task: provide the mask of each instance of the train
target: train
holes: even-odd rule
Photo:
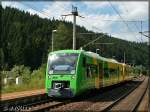
[[[132,78],[139,76],[139,72],[133,67],[124,63],[121,63],[115,60],[116,59],[105,58],[96,53],[88,51],[82,50],[60,50],[58,51],[51,52],[48,54],[48,58],[46,70],[46,77],[45,84],[46,94],[50,97],[72,98],[92,89],[99,89],[108,86],[114,85],[125,81],[132,80]]]

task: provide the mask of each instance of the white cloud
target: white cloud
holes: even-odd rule
[[[130,20],[132,19],[139,20],[144,20],[146,16],[148,19],[148,2],[124,2],[123,5],[119,5],[119,8],[122,12],[122,16],[127,19],[131,19]]]
[[[39,17],[44,18],[48,18],[49,16],[43,13],[41,13],[37,11],[32,9],[28,9],[27,12],[28,12],[32,15],[33,15],[37,14]]]
[[[119,6],[118,4],[119,9],[121,13],[121,15],[124,19],[125,20],[147,20],[148,18],[148,2],[122,2],[122,4],[121,2]],[[137,33],[131,33],[134,31],[133,28],[132,26],[131,28],[131,23],[128,23],[128,24],[130,28],[130,31],[126,26],[126,30],[124,27],[123,30],[128,33],[125,34],[121,33],[118,32],[118,37],[125,37],[123,38],[131,41],[136,41],[140,42],[141,40],[144,41],[148,41],[148,38],[147,38],[143,36],[142,38],[144,39],[141,39],[141,36],[138,32],[139,32],[138,28],[139,29],[142,27],[139,25],[137,25],[138,29],[136,28]],[[136,27],[135,25],[134,28]],[[147,29],[148,31],[148,28]]]
[[[92,28],[91,26],[93,25],[99,28],[100,30],[101,28],[103,32],[106,32],[112,34],[112,35],[117,37],[120,38],[132,41],[136,41],[140,42],[141,40],[144,41],[148,41],[148,40],[144,35],[142,40],[138,30],[135,31],[137,32],[134,32],[135,28],[134,24],[128,23],[127,23],[130,28],[128,29],[126,24],[122,22],[122,23],[104,21],[100,21],[103,20],[107,19],[110,20],[114,20],[118,19],[121,20],[121,19],[117,14],[113,15],[104,14],[98,15],[94,14],[90,14],[87,16],[91,19],[85,19],[89,22],[83,22],[85,23],[79,22],[79,23],[84,25],[87,28],[91,30]],[[119,11],[121,15],[124,19],[125,20],[144,20],[148,19],[148,2],[127,2],[123,3],[119,2],[112,2],[113,6],[119,6],[118,7]],[[119,29],[118,27],[118,32],[113,32],[113,29],[117,28],[117,26],[121,28]],[[112,8],[109,5],[105,4],[103,5],[108,7],[106,8]],[[97,8],[99,4],[95,4],[96,6]],[[94,4],[90,6],[93,6],[94,8]],[[137,29],[140,29],[140,26],[138,26],[139,28]],[[116,7],[114,8],[118,9]],[[114,25],[115,23],[115,27]],[[134,31],[133,29],[134,27]],[[93,30],[95,30],[94,28]],[[125,32],[127,33],[124,33]]]
[[[24,6],[18,2],[14,1],[2,1],[2,7],[5,8],[6,6],[20,9],[21,10],[25,9],[25,6]]]
[[[48,17],[48,15],[40,13],[40,12],[32,9],[25,5],[20,2],[10,1],[3,1],[2,4],[3,8],[7,7],[5,6],[10,7],[17,8],[21,10],[24,10],[26,13],[26,11],[33,15],[37,14],[38,15],[42,18],[44,18]]]
[[[81,19],[77,22],[82,25],[83,25],[90,30],[99,31],[96,29],[101,29],[100,33],[101,31],[106,32],[110,32],[111,30],[110,26],[114,23],[112,22],[102,21],[100,20],[107,19],[114,18],[112,19],[118,18],[116,16],[104,15],[89,15],[88,17],[84,17],[86,18],[81,20]],[[95,29],[92,27],[97,27]]]
[[[108,2],[103,1],[99,2],[101,1],[94,1],[96,2],[90,1],[86,2],[88,1],[84,1],[83,4],[84,4],[88,7],[86,8],[93,9],[105,7],[108,5]]]
[[[70,13],[70,10],[68,10],[68,6],[69,8],[71,6],[71,2],[63,2],[58,1],[54,2],[50,3],[52,4],[47,4],[43,10],[43,12],[44,12],[51,17],[57,18],[57,19],[61,18],[61,15]]]
[[[108,15],[99,15],[91,14],[87,15],[85,11],[79,10],[80,15],[86,16],[85,17],[85,19],[80,19],[82,18],[77,17],[77,23],[78,25],[85,26],[88,30],[92,30],[97,31],[97,29],[93,29],[94,25],[95,27],[99,27],[103,29],[108,29],[108,28],[112,23],[109,22],[109,23],[101,21],[103,19],[107,19],[111,18],[115,19],[116,18],[115,16],[111,16],[107,14]],[[60,19],[61,17],[61,15],[68,14],[72,13],[71,12],[71,5],[75,3],[71,2],[60,2],[56,1],[58,2],[54,2],[50,5],[46,5],[44,9],[42,10],[51,17],[56,17],[54,18]],[[83,4],[87,5],[88,8],[95,8],[96,5],[96,8],[105,7],[103,6],[109,5],[105,2],[83,2]],[[73,17],[71,16],[67,16],[65,20],[67,21],[71,21],[72,23],[72,19]]]
[[[120,32],[118,33],[114,33],[113,36],[118,38],[125,39],[130,41],[143,42],[148,42],[148,38],[143,36],[142,37],[141,39],[141,35],[137,33],[134,33],[134,34],[130,32],[125,32],[127,33],[122,32],[124,33]]]
[[[92,11],[101,12],[102,10],[101,11],[102,7],[104,11],[105,7],[107,10],[108,8],[113,11],[114,11],[112,7],[110,6],[109,2],[104,2],[92,1],[88,2],[84,1],[82,2],[60,1],[56,1],[54,2],[46,2],[46,4],[42,10],[39,12],[42,12],[42,14],[30,8],[25,7],[21,4],[18,2],[2,2],[2,6],[4,7],[8,6],[15,7],[21,9],[23,9],[31,13],[32,14],[38,14],[40,17],[45,18],[45,17],[52,18],[62,19],[61,15],[71,13],[71,7],[74,3],[78,8],[78,9],[82,9],[84,10],[79,10],[79,14],[85,16],[85,18],[84,19],[77,17],[77,24],[81,26],[83,26],[89,30],[93,30],[93,31],[97,32],[97,31],[111,34],[120,38],[132,41],[139,41],[142,39],[136,39],[140,37],[140,34],[136,33],[136,34],[131,33],[127,27],[124,23],[119,23],[111,21],[101,21],[104,20],[114,20],[118,19],[121,20],[121,18],[115,13],[111,14],[113,13],[108,12],[102,14],[92,13],[91,12],[89,13],[87,12],[91,9]],[[119,11],[121,16],[126,20],[143,20],[148,19],[148,2],[140,2],[137,1],[133,2],[111,2],[115,8]],[[71,21],[72,23],[72,16],[67,16],[65,20],[67,21]],[[132,28],[133,28],[133,24],[131,27],[131,24],[128,23],[129,27]],[[145,41],[148,41],[148,39],[143,37],[144,42]],[[85,7],[87,9],[80,8],[81,5]],[[114,31],[115,27],[118,30]],[[122,32],[127,32],[126,34]],[[140,26],[138,26],[139,28],[140,30]]]
[[[18,2],[14,2],[4,1],[6,2],[2,1],[2,5],[5,9],[6,6],[17,8],[18,8]]]

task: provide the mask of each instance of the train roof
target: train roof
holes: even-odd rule
[[[87,51],[85,51],[86,53],[87,54],[98,59],[109,62],[114,63],[115,63],[122,64],[117,61],[117,60],[110,58],[105,58],[96,53]]]
[[[58,53],[65,53],[63,52],[68,53],[83,53],[91,57],[92,57],[108,62],[120,64],[124,64],[125,63],[121,63],[114,59],[110,58],[105,58],[96,53],[90,51],[80,50],[73,50],[69,49],[67,50],[60,50],[48,53],[51,54],[55,53],[53,54]]]
[[[81,53],[83,51],[81,50],[73,50],[69,49],[67,50],[61,50],[50,52],[49,54],[62,53]]]

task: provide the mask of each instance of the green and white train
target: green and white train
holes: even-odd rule
[[[83,50],[59,50],[61,51],[57,51],[49,53],[48,58],[46,73],[46,81],[45,86],[46,84],[46,93],[51,97],[66,97],[68,98],[76,96],[83,93],[84,92],[88,91],[90,89],[95,89],[93,88],[99,89],[103,87],[109,86],[125,81],[130,80],[134,77],[135,77],[140,74],[132,67],[123,63],[120,63],[113,59],[104,58],[97,54],[92,52],[88,52]]]

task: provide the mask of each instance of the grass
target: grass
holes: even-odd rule
[[[33,83],[26,84],[14,85],[16,84],[4,86],[1,88],[1,92],[2,94],[16,92],[24,91],[31,90],[35,89],[33,90],[38,89],[43,89],[45,85],[45,84],[44,80],[39,80],[35,81],[31,82]]]

